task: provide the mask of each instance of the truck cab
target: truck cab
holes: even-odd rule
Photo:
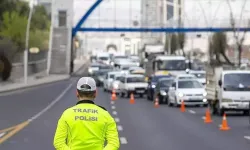
[[[213,114],[223,115],[225,111],[243,111],[245,115],[246,114],[249,114],[250,91],[250,71],[248,70],[232,69],[228,69],[221,67],[209,67],[211,68],[207,68],[207,72],[206,77],[207,84],[206,88],[207,94],[207,98],[209,102],[210,107]]]
[[[168,71],[170,74],[175,75],[181,74],[185,74],[187,69],[189,69],[186,66],[186,58],[183,56],[156,56],[153,62],[153,68],[152,66],[153,72],[162,71]]]

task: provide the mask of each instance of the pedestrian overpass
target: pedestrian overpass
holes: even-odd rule
[[[52,3],[52,27],[50,49],[48,65],[48,72],[52,74],[69,74],[71,71],[74,54],[74,48],[72,42],[75,36],[80,32],[89,33],[89,32],[100,33],[117,33],[121,34],[128,33],[141,33],[141,39],[147,38],[147,41],[154,41],[151,39],[161,36],[161,39],[167,33],[201,33],[224,32],[245,32],[250,31],[249,20],[244,17],[246,13],[246,1],[243,0],[239,3],[236,4],[238,9],[240,5],[240,13],[236,14],[230,14],[236,6],[235,1],[225,0],[226,1],[212,0],[209,4],[198,2],[197,1],[195,9],[185,10],[191,6],[185,4],[183,0],[181,2],[179,6],[179,11],[172,11],[172,15],[170,7],[164,7],[170,5],[164,0],[141,0],[140,6],[141,8],[141,16],[137,20],[137,25],[133,24],[134,18],[132,17],[133,11],[132,7],[136,5],[134,0],[125,0],[130,3],[119,6],[115,5],[123,0],[75,0],[74,2],[71,0],[61,0]],[[99,20],[97,19],[88,24],[91,19],[91,15],[96,13],[103,5],[108,5],[108,4],[112,5],[113,12],[112,16],[114,16],[113,20],[116,22],[117,18],[116,14],[123,6],[127,8],[129,21],[129,25],[125,25],[123,26],[114,24],[112,25],[96,26],[101,19],[100,18],[101,13],[99,11]],[[89,7],[85,12],[81,12],[82,14],[76,24],[72,26],[73,18],[74,14],[78,16],[80,12],[73,9],[74,3],[78,3],[78,9],[83,1],[89,3]],[[224,19],[218,19],[219,14],[225,14],[228,13]],[[64,14],[65,18],[65,25],[61,25],[63,21],[60,15]],[[223,8],[227,7],[229,11],[226,12]],[[104,15],[109,10],[102,12]],[[195,16],[199,12],[200,16]],[[119,14],[121,18],[123,15]]]

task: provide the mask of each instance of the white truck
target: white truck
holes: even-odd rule
[[[103,63],[107,65],[111,64],[110,63],[110,54],[107,52],[100,52],[102,53],[98,53],[96,58],[97,60],[98,61]]]
[[[245,115],[246,114],[249,114],[250,91],[250,70],[242,70],[235,68],[228,68],[220,66],[212,67],[213,66],[208,66],[206,70],[206,83],[207,81],[206,89],[207,95],[206,97],[208,101],[211,111],[214,114],[223,115],[225,111],[243,111]]]

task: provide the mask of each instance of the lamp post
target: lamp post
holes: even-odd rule
[[[31,0],[29,4],[29,8],[30,7],[28,19],[26,31],[25,47],[24,56],[24,83],[27,84],[28,78],[28,55],[29,49],[28,51],[29,47],[29,42],[30,26],[31,20],[33,11],[34,1],[35,0]]]

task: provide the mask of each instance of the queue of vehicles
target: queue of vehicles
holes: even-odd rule
[[[183,56],[175,56],[163,55],[158,50],[156,54],[152,52],[147,54],[147,60],[144,62],[143,69],[139,64],[134,62],[139,62],[135,56],[116,55],[109,59],[111,64],[102,63],[102,65],[106,65],[110,67],[105,73],[101,74],[102,78],[98,77],[98,81],[103,87],[104,91],[109,91],[110,93],[113,89],[122,97],[129,97],[131,93],[142,97],[146,94],[147,99],[153,101],[157,98],[159,99],[159,103],[165,103],[171,106],[179,106],[183,100],[186,105],[209,106],[213,114],[223,115],[225,111],[242,111],[246,114],[249,114],[250,108],[250,70],[241,70],[234,68],[227,69],[222,67],[207,66],[206,68],[199,66],[203,70],[194,70],[189,66],[193,66],[193,62],[189,61]],[[91,69],[93,72],[99,72],[94,63]]]

